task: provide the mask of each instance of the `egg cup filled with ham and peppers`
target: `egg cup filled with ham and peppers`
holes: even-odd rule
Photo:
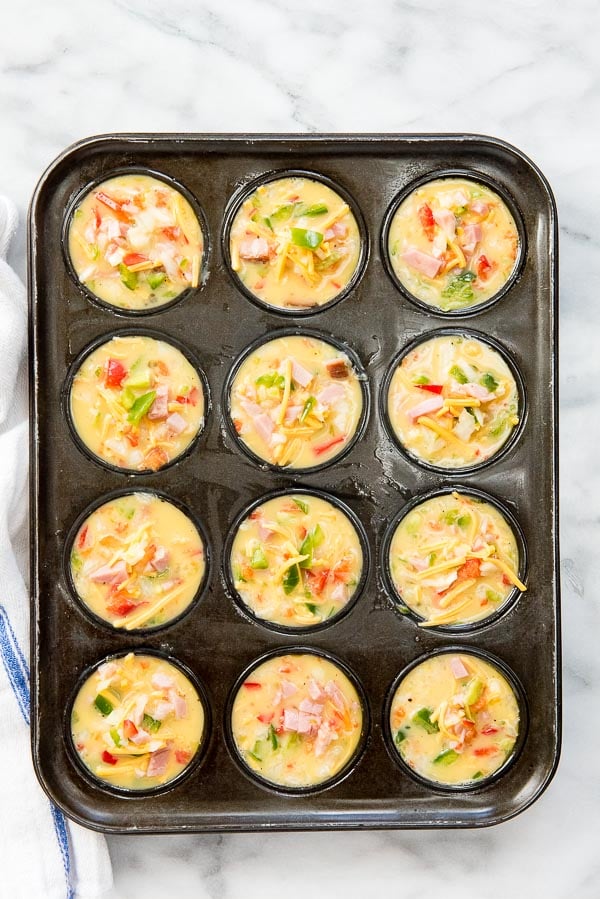
[[[152,630],[172,623],[188,611],[199,596],[208,574],[209,552],[207,542],[198,523],[193,520],[189,511],[159,492],[146,490],[116,494],[93,505],[75,525],[72,537],[67,540],[67,573],[73,591],[87,612],[104,623],[125,631]]]
[[[444,314],[467,314],[485,307],[503,295],[516,278],[525,254],[525,233],[514,204],[478,177],[447,176],[424,180],[396,199],[387,215],[383,231],[383,253],[391,278],[410,299],[429,311],[434,310]]]
[[[357,357],[350,350],[317,333],[290,330],[257,342],[249,347],[234,365],[225,385],[224,403],[226,418],[231,434],[253,460],[272,468],[314,470],[330,464],[348,452],[359,437],[367,417],[369,395],[367,378]]]
[[[484,785],[504,771],[516,758],[525,738],[527,727],[527,712],[522,688],[515,676],[501,661],[486,653],[456,647],[438,650],[408,666],[393,683],[384,708],[384,731],[389,751],[403,769],[427,785],[452,790],[474,789]]]
[[[511,513],[490,496],[472,488],[447,487],[410,502],[390,524],[382,544],[382,565],[387,589],[403,614],[409,613],[421,628],[470,629],[497,619],[519,595],[525,592],[526,554],[525,544],[520,528]]]
[[[392,363],[384,379],[380,396],[380,411],[388,431],[401,450],[413,460],[435,470],[467,471],[482,467],[509,449],[521,432],[525,419],[525,387],[517,367],[502,347],[490,338],[477,332],[447,328],[424,335],[402,350]]]
[[[334,184],[321,176],[303,172],[289,172],[266,176],[234,202],[224,229],[223,250],[236,282],[252,301],[273,310],[298,316],[313,313],[342,299],[359,280],[367,253],[367,234],[355,202]]]
[[[67,382],[68,419],[76,439],[92,457],[111,467],[132,472],[158,471],[185,454],[192,446],[205,424],[205,413],[208,403],[208,389],[199,368],[191,363],[186,352],[171,343],[144,332],[121,332],[116,336],[98,341],[84,351],[74,364]]]
[[[366,580],[369,559],[367,538],[362,526],[351,510],[334,497],[306,490],[292,491],[286,490],[264,497],[242,513],[234,524],[225,548],[225,575],[232,594],[243,610],[259,623],[285,630],[312,630],[331,624],[347,611],[358,597]]]
[[[277,651],[256,661],[240,678],[232,691],[226,713],[226,725],[231,751],[246,771],[267,785],[289,792],[306,792],[331,786],[349,772],[364,748],[369,725],[368,710],[364,693],[352,672],[337,659],[324,653],[304,648],[296,648],[286,651]]]
[[[154,651],[144,650],[109,657],[84,674],[77,687],[67,718],[67,741],[76,763],[103,786],[116,791],[140,794],[159,791],[173,786],[196,767],[207,743],[210,726],[210,709],[202,686],[189,670],[174,660]]]
[[[116,310],[133,314],[161,311],[201,283],[205,253],[203,216],[195,200],[179,185],[164,177],[136,172],[123,172],[85,189],[83,195],[77,198],[65,221],[64,243],[69,268],[80,286],[94,299]]]

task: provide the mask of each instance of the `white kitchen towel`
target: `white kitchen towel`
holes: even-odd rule
[[[2,815],[0,830],[0,899],[94,899],[109,890],[112,884],[111,866],[104,837],[70,822],[49,801],[37,782],[31,761],[29,723],[29,609],[25,578],[28,554],[27,498],[28,453],[27,384],[25,353],[27,319],[25,289],[6,261],[9,243],[17,227],[17,214],[13,203],[0,196],[0,393],[0,709],[2,761],[0,768],[0,807]]]

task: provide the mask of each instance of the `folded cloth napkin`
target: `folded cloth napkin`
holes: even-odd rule
[[[112,882],[111,866],[104,837],[70,822],[51,804],[38,784],[33,770],[29,745],[29,608],[24,576],[28,562],[27,487],[28,432],[27,419],[27,380],[25,363],[26,311],[25,288],[6,262],[9,243],[17,227],[17,213],[13,203],[0,196],[0,390],[0,603],[0,708],[2,759],[0,770],[0,806],[3,821],[0,830],[0,896],[15,899],[94,899],[110,889]]]

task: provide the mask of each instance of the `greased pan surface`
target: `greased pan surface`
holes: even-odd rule
[[[552,194],[543,176],[519,150],[489,137],[453,135],[279,136],[119,135],[87,139],[64,152],[43,175],[32,201],[29,225],[29,277],[31,376],[32,702],[32,745],[35,768],[45,790],[69,816],[95,829],[116,832],[168,832],[484,826],[515,816],[538,797],[554,774],[560,749],[560,658],[557,503],[557,218]],[[498,184],[522,216],[527,254],[519,276],[499,302],[451,323],[495,338],[515,361],[526,385],[527,407],[523,432],[502,457],[481,469],[460,474],[431,472],[403,456],[389,437],[379,412],[379,388],[393,357],[412,340],[452,324],[440,313],[420,311],[399,292],[382,261],[381,232],[389,205],[412,181],[447,170],[466,170]],[[383,585],[380,549],[387,524],[412,498],[448,484],[481,489],[507,505],[522,527],[528,554],[528,590],[499,619],[461,635],[420,629],[413,620],[397,615]],[[326,491],[346,502],[366,527],[372,564],[364,591],[351,610],[328,628],[299,635],[272,631],[243,616],[227,593],[222,575],[222,549],[233,522],[243,509],[265,493],[294,485]],[[64,736],[68,700],[81,673],[104,657],[130,649],[161,650],[189,667],[206,689],[213,726],[201,764],[183,784],[155,795],[123,798],[83,777],[71,760]],[[239,354],[260,336],[297,325],[329,335],[354,350],[366,371],[372,399],[365,434],[341,460],[309,474],[262,469],[237,448],[223,420],[222,391],[228,372]],[[203,523],[211,543],[213,562],[207,591],[189,614],[157,633],[135,634],[102,628],[84,614],[70,591],[63,565],[64,545],[74,521],[86,507],[113,490],[155,488],[186,504]],[[61,244],[64,217],[74,197],[89,184],[131,165],[173,177],[200,203],[207,224],[206,271],[199,287],[171,306],[139,319],[92,303],[67,270]],[[366,693],[370,728],[364,753],[338,784],[306,795],[284,795],[250,780],[231,756],[225,737],[224,715],[230,692],[242,671],[265,652],[299,645],[331,653],[349,667]],[[72,361],[99,336],[137,327],[138,323],[186,345],[207,376],[212,402],[202,436],[191,452],[163,472],[130,475],[95,464],[74,444],[65,413],[63,390]],[[228,206],[248,183],[269,172],[297,168],[326,176],[350,194],[364,217],[370,250],[362,278],[340,302],[301,319],[259,308],[238,289],[222,255],[221,237]],[[382,715],[390,686],[400,671],[421,655],[455,644],[491,653],[509,666],[523,686],[529,726],[521,753],[501,777],[476,789],[454,793],[424,785],[399,770],[386,747]]]

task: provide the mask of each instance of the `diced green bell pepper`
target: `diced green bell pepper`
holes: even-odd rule
[[[288,568],[283,577],[283,587],[285,595],[290,595],[296,588],[300,582],[301,576],[298,564],[295,564]]]
[[[141,420],[149,411],[153,404],[156,397],[156,391],[152,390],[136,399],[128,414],[128,421],[134,424],[138,424]]]
[[[433,759],[433,763],[436,764],[447,766],[453,763],[459,758],[459,754],[455,750],[451,749],[448,749],[443,751]]]
[[[94,700],[94,704],[98,711],[104,716],[108,716],[112,712],[114,707],[112,703],[102,694],[98,694]]]
[[[261,544],[253,550],[250,562],[250,567],[256,570],[267,569],[268,567],[268,561],[263,548]]]
[[[315,249],[320,245],[323,240],[323,234],[314,230],[298,228],[292,228],[291,231],[292,242],[298,246],[310,249]]]
[[[138,284],[138,273],[130,271],[128,267],[122,263],[119,266],[120,278],[122,283],[130,290],[134,291]]]
[[[439,732],[439,727],[437,722],[433,722],[429,719],[434,710],[427,708],[422,708],[415,713],[412,718],[413,723],[421,727],[429,733],[431,734]]]

